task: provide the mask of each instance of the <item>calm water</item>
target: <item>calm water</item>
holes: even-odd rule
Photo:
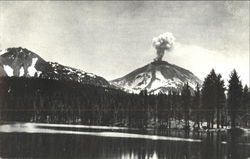
[[[142,135],[135,135],[136,131],[129,132],[126,130],[109,130],[105,128],[75,128],[52,126],[36,126],[21,124],[7,124],[3,125],[0,125],[0,158],[54,158],[75,158],[98,159],[127,159],[131,158],[138,159],[188,159],[227,159],[231,158],[236,159],[244,159],[250,157],[250,136],[246,134],[233,138],[229,135],[221,133],[209,133],[182,135],[184,134],[179,132],[177,133],[173,132],[167,137],[162,137],[163,133],[159,137],[148,135],[144,136],[141,132],[136,133]]]

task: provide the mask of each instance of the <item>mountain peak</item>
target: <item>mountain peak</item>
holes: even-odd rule
[[[0,76],[11,76],[22,77],[20,76],[29,77],[35,77],[58,80],[74,81],[76,82],[101,86],[109,86],[109,83],[103,78],[94,74],[90,73],[77,69],[66,66],[53,62],[48,62],[41,58],[40,56],[33,52],[25,48],[19,47],[15,47],[17,48],[10,48],[6,49],[0,57]]]
[[[14,56],[16,56],[20,58],[20,57],[35,56],[40,58],[38,55],[31,51],[25,48],[19,47],[14,47],[12,48],[8,48],[4,51],[1,51],[2,53],[1,57],[2,56],[10,56],[10,54]]]
[[[152,65],[166,65],[170,64],[166,61],[159,60],[151,62]]]
[[[166,61],[154,61],[142,67],[137,69],[122,77],[114,80],[110,81],[110,83],[128,92],[137,93],[138,93],[142,90],[146,90],[150,93],[156,94],[159,93],[167,93],[170,91],[175,91],[180,92],[183,86],[187,83],[189,83],[190,87],[194,90],[195,90],[196,84],[201,85],[201,80],[192,73],[189,71],[185,69],[175,65],[171,64]]]

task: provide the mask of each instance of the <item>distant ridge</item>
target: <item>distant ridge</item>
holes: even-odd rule
[[[16,48],[9,48],[1,52],[0,61],[0,76],[4,76],[27,77],[34,77],[41,78],[58,80],[75,81],[80,83],[89,84],[100,86],[106,86],[104,87],[110,86],[109,82],[102,77],[95,75],[96,74],[86,72],[81,70],[66,66],[60,64],[55,62],[48,62],[43,59],[35,53],[27,49],[20,47]]]

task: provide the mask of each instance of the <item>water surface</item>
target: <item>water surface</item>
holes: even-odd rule
[[[185,134],[182,132],[151,132],[147,133],[136,130],[129,130],[125,128],[115,128],[92,126],[82,126],[43,124],[19,123],[10,123],[0,125],[0,158],[76,158],[99,159],[128,159],[132,158],[137,159],[189,159],[227,159],[231,158],[236,159],[245,159],[250,157],[250,136],[246,134],[233,138],[228,134],[224,133],[207,133],[197,134],[193,133]]]

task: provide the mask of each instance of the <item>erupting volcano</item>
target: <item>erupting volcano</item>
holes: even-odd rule
[[[157,37],[153,38],[153,47],[155,47],[157,56],[154,60],[155,61],[161,61],[164,55],[165,51],[170,51],[172,49],[175,39],[175,38],[172,33],[167,32],[163,34],[162,34]]]
[[[114,80],[110,81],[110,83],[128,92],[133,93],[138,93],[142,90],[146,90],[150,93],[156,94],[159,93],[169,93],[169,91],[173,91],[180,92],[183,86],[188,83],[190,87],[194,90],[197,85],[201,87],[202,81],[191,72],[185,69],[175,65],[162,60],[165,52],[170,52],[174,45],[175,39],[172,33],[167,32],[162,34],[155,38],[153,38],[153,46],[156,50],[157,57],[154,60],[154,61],[142,67],[137,69],[122,77]]]

